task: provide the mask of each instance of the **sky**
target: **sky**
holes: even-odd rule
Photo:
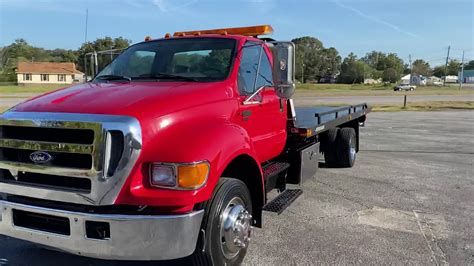
[[[134,43],[142,41],[147,34],[158,39],[168,32],[266,24],[271,24],[275,31],[271,37],[278,40],[290,40],[297,37],[306,36],[315,37],[322,41],[325,47],[335,47],[343,58],[353,51],[359,58],[373,50],[396,53],[407,63],[410,54],[413,59],[421,58],[433,65],[442,65],[446,58],[448,46],[451,46],[450,58],[461,60],[463,49],[467,60],[474,60],[474,0],[275,0],[0,0],[0,46],[8,45],[18,38],[25,38],[31,45],[52,49],[56,48],[77,49],[85,40],[86,9],[89,13],[87,37],[88,42],[104,36],[118,37],[123,36]]]

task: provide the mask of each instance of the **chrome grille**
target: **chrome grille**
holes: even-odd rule
[[[89,129],[80,129],[58,128],[26,127],[28,126],[9,126],[5,125],[0,127],[0,131],[3,137],[7,139],[12,139],[32,141],[37,141],[60,142],[72,144],[93,144],[94,140],[94,131]]]
[[[76,114],[54,113],[32,113],[10,112],[0,116],[0,192],[17,195],[84,204],[101,205],[112,204],[135,163],[141,148],[141,131],[138,121],[134,118],[123,116]],[[30,156],[36,152],[47,153],[48,159],[43,162],[33,161]]]
[[[81,169],[92,169],[92,157],[93,149],[90,149],[90,152],[84,153],[80,153],[76,151],[72,152],[48,152],[51,157],[50,161],[42,165],[50,166],[67,167]],[[31,159],[31,155],[35,152],[45,150],[35,150],[19,148],[4,148],[0,147],[0,153],[3,160],[11,162],[16,162],[30,164],[35,164]]]

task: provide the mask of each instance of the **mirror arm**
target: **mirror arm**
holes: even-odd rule
[[[255,91],[255,92],[245,99],[243,103],[244,105],[248,104],[252,104],[259,103],[261,102],[255,101],[251,101],[251,99],[252,99],[257,95],[264,89],[268,86],[261,86],[260,88]]]

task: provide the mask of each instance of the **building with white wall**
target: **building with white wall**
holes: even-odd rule
[[[83,80],[84,74],[76,69],[75,64],[71,62],[19,62],[16,72],[17,76],[17,81],[19,85],[34,84],[70,84],[74,82],[82,82]]]

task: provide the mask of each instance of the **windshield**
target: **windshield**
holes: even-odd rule
[[[98,74],[94,81],[128,80],[129,81],[163,80],[170,81],[178,80],[193,81],[218,81],[226,79],[230,71],[236,42],[235,40],[226,38],[191,38],[187,39],[177,39],[153,41],[142,43],[132,46],[126,50]]]

